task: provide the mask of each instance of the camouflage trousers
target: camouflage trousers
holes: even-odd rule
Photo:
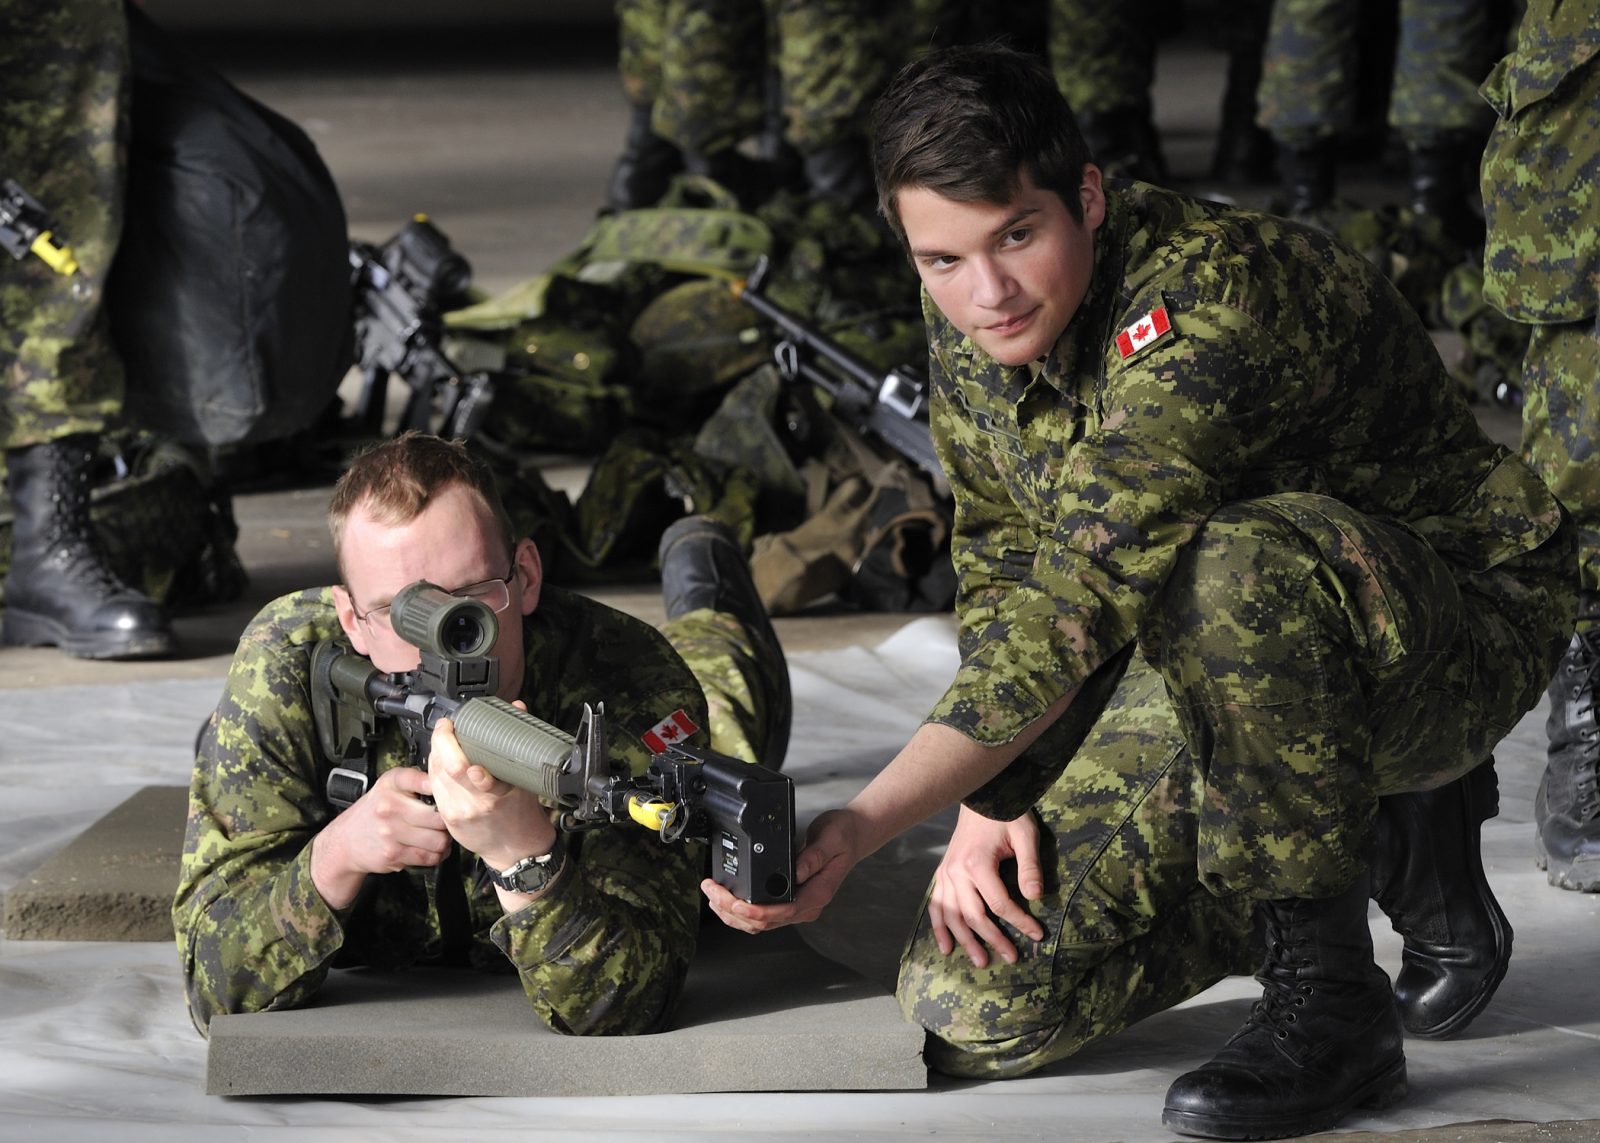
[[[779,101],[786,140],[804,153],[865,134],[870,105],[889,78],[910,18],[904,0],[885,5],[849,0],[618,0],[620,73],[625,94],[635,107],[650,107],[654,133],[685,150],[706,155],[726,150],[761,129],[768,100],[769,70],[780,86]]]
[[[1273,8],[1258,94],[1258,123],[1282,143],[1303,145],[1352,127],[1357,101],[1357,36],[1360,5],[1358,0],[1278,0]],[[1493,60],[1488,8],[1481,0],[1400,0],[1400,24],[1388,123],[1409,140],[1424,142],[1430,134],[1487,128],[1489,110],[1476,93]]]
[[[129,61],[126,23],[121,0],[4,0],[0,14],[0,178],[13,178],[44,207],[57,224],[56,238],[72,247],[83,273],[78,279],[60,275],[33,256],[19,262],[0,254],[0,452],[83,432],[97,432],[120,407],[123,383],[122,368],[111,342],[101,295],[121,231]]]
[[[786,715],[778,696],[787,689],[787,666],[780,650],[756,638],[734,615],[700,608],[668,621],[659,628],[695,676],[706,698],[710,721],[711,749],[774,769],[780,769],[783,758],[773,755],[776,744],[787,741],[788,727],[779,723]]]
[[[1070,1055],[1235,973],[1251,972],[1260,955],[1250,932],[1254,900],[1328,897],[1347,887],[1366,867],[1379,796],[1441,785],[1477,765],[1540,697],[1561,651],[1572,597],[1570,524],[1537,550],[1488,569],[1467,570],[1448,564],[1411,529],[1364,515],[1333,499],[1310,494],[1280,494],[1224,507],[1189,547],[1139,636],[1137,654],[1082,744],[1033,810],[1041,829],[1046,892],[1031,908],[1047,935],[1037,943],[1010,932],[1021,954],[1018,964],[975,968],[959,953],[941,957],[924,915],[904,952],[897,994],[908,1017],[927,1028],[929,1065],[962,1076],[999,1077],[1023,1074]]]
[[[1579,588],[1588,597],[1583,604],[1590,613],[1600,604],[1600,327],[1593,318],[1582,322],[1530,326],[1530,343],[1523,363],[1522,382],[1524,392],[1522,450],[1527,459],[1572,516],[1577,526]],[[1579,616],[1589,625],[1600,620],[1600,613]]]
[[[1155,37],[1148,29],[1149,12],[1142,6],[1105,4],[1086,0],[1049,0],[1048,57],[1057,85],[1076,114],[1091,116],[1129,107],[1148,111],[1155,64]]]

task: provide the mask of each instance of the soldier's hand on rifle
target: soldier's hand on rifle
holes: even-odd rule
[[[537,795],[495,778],[487,770],[468,761],[454,733],[452,720],[442,718],[433,730],[428,763],[437,810],[453,838],[494,868],[505,869],[531,855],[549,852],[555,841],[555,829]]]
[[[313,883],[330,906],[339,909],[353,902],[367,874],[396,872],[409,867],[437,865],[449,851],[450,836],[437,809],[421,799],[432,792],[429,775],[409,767],[397,767],[382,774],[368,791],[318,833],[312,844],[311,871]]]
[[[858,861],[862,846],[857,836],[855,816],[847,809],[826,812],[815,819],[808,830],[806,844],[794,862],[799,887],[792,902],[759,906],[742,900],[711,879],[702,880],[701,887],[712,909],[726,925],[750,933],[758,933],[792,924],[814,921],[834,897],[842,881]]]
[[[997,921],[1003,921],[1031,940],[1042,940],[1044,928],[1012,895],[1000,871],[1004,861],[1016,860],[1018,886],[1025,900],[1037,900],[1043,892],[1038,826],[1030,812],[1008,823],[989,819],[963,806],[945,854],[935,874],[935,884],[927,907],[932,933],[942,954],[949,955],[959,943],[974,966],[983,967],[988,964],[988,947],[1006,964],[1016,963],[1018,951]]]

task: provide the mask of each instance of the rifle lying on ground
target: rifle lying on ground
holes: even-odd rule
[[[927,383],[909,366],[880,372],[824,334],[768,299],[760,292],[769,266],[767,257],[761,257],[746,281],[734,285],[735,294],[770,322],[781,335],[774,349],[774,359],[785,380],[805,379],[831,396],[835,415],[851,427],[874,436],[907,461],[933,478],[938,487],[944,487],[944,476],[932,444],[927,411]]]
[[[32,252],[58,273],[70,277],[80,272],[73,250],[54,236],[56,224],[40,202],[34,198],[14,180],[7,178],[0,182],[0,246],[19,262]]]
[[[381,436],[388,377],[396,373],[412,388],[399,427],[414,428],[448,437],[470,437],[481,424],[493,396],[493,384],[486,373],[463,373],[441,349],[443,304],[466,293],[472,274],[468,263],[433,224],[420,214],[381,246],[352,241],[349,249],[355,310],[357,363],[366,377],[354,419],[368,436]],[[443,423],[433,428],[436,411]]]
[[[792,900],[795,878],[793,861],[794,797],[793,780],[762,767],[708,750],[672,745],[652,757],[647,773],[637,776],[615,770],[606,750],[603,707],[586,706],[576,738],[497,698],[498,663],[490,654],[499,631],[494,612],[482,602],[454,597],[420,580],[395,595],[389,615],[398,635],[421,650],[420,667],[400,675],[385,675],[340,642],[319,642],[312,657],[312,700],[322,748],[335,765],[326,784],[329,800],[342,809],[364,793],[370,780],[365,766],[384,716],[398,720],[415,764],[425,768],[433,726],[442,718],[450,717],[466,757],[499,779],[532,792],[559,811],[556,824],[563,831],[592,829],[629,819],[657,831],[666,842],[688,837],[711,842],[711,877],[747,902],[765,903]]]

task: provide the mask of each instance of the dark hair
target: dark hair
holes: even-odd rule
[[[1083,220],[1078,191],[1091,156],[1071,109],[1047,67],[1038,57],[995,44],[957,46],[932,52],[900,70],[873,110],[873,161],[880,211],[904,246],[896,199],[902,187],[925,188],[953,201],[1003,204],[1015,197],[1024,170],[1036,187],[1056,192],[1075,221]]]
[[[342,533],[352,511],[361,506],[377,521],[392,526],[404,525],[419,516],[434,497],[451,486],[462,485],[475,492],[488,507],[505,540],[508,553],[515,550],[514,531],[490,469],[459,440],[447,440],[412,429],[361,452],[337,481],[328,508],[328,521],[342,577]]]

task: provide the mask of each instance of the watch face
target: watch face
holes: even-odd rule
[[[539,857],[525,859],[502,873],[490,869],[491,880],[500,887],[510,891],[531,894],[542,890],[561,869],[564,858],[564,848],[559,833],[556,843],[549,853]]]

